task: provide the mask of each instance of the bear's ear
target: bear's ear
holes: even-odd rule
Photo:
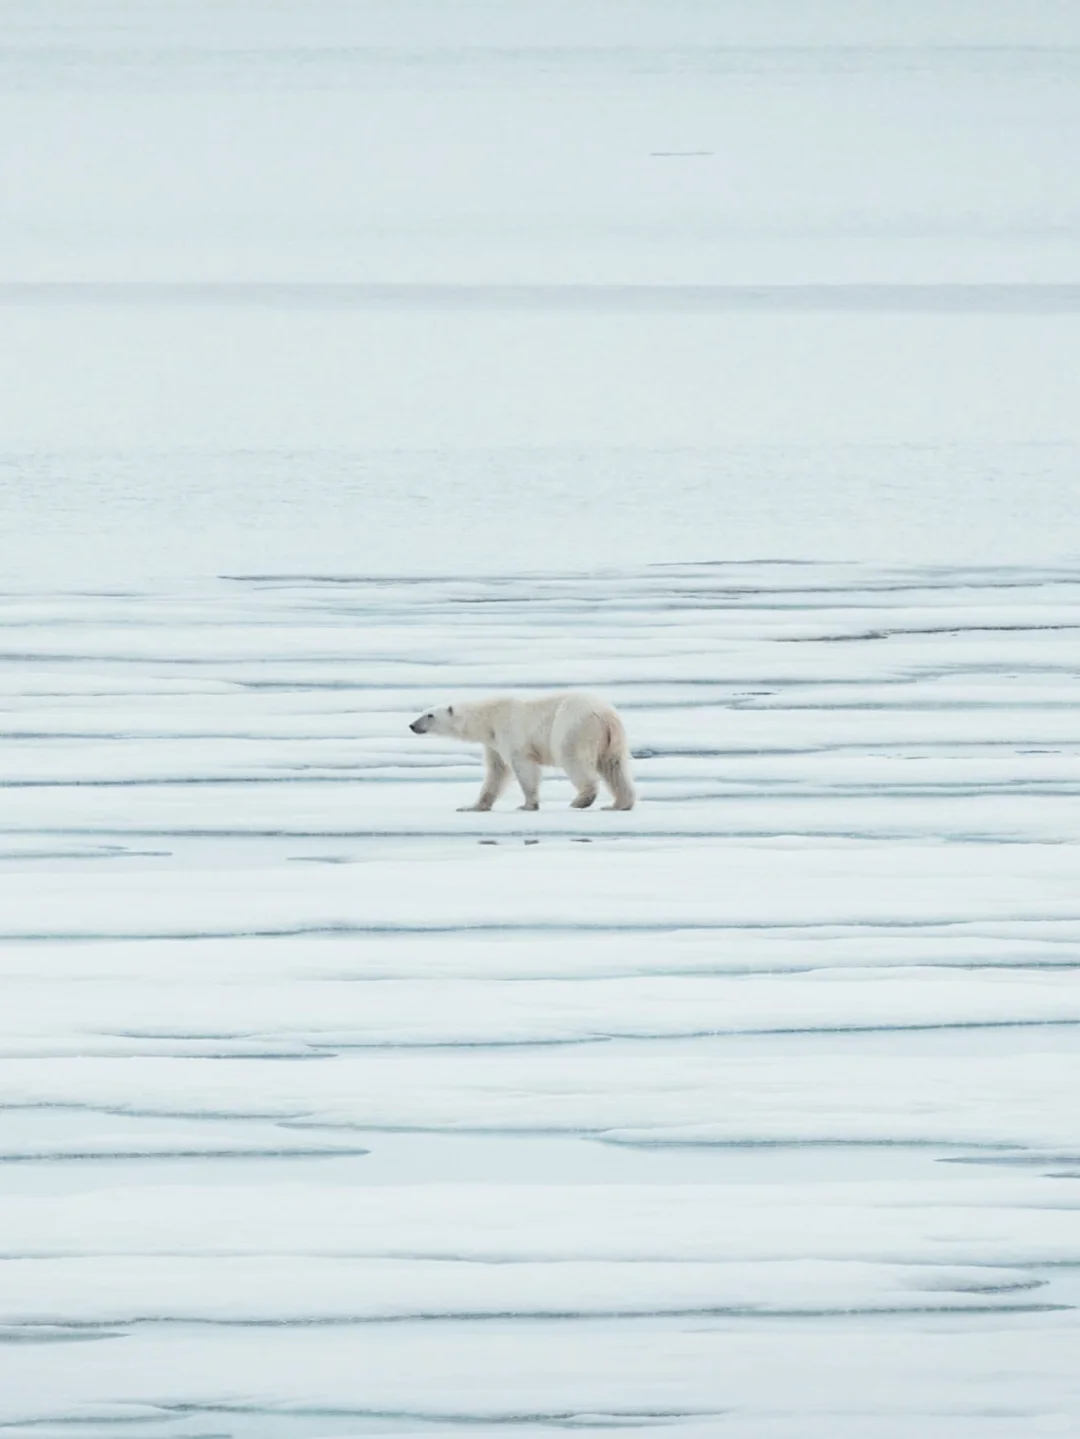
[[[452,705],[448,707],[448,716],[452,717],[454,712]]]

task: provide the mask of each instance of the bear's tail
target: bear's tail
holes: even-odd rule
[[[631,771],[628,745],[625,731],[617,716],[611,716],[608,725],[607,741],[598,760],[598,767],[601,777],[613,796],[613,808],[617,810],[631,810],[636,802],[636,793]]]

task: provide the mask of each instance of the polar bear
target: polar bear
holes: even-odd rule
[[[462,807],[463,811],[490,811],[513,771],[524,794],[523,810],[538,810],[541,766],[560,766],[578,789],[571,807],[586,808],[594,803],[601,779],[613,796],[612,810],[631,810],[636,800],[625,728],[617,712],[601,698],[578,692],[563,692],[532,700],[503,696],[441,707],[424,713],[408,726],[416,734],[430,733],[485,745],[486,777],[476,804]]]

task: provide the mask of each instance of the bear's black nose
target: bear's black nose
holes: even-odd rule
[[[409,729],[414,733],[419,733],[418,721],[410,722]]]

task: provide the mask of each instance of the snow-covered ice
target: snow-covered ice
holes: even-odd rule
[[[4,604],[3,1008],[0,1012],[0,1236],[0,1416],[8,1425],[110,1432],[331,1434],[576,1423],[749,1434],[982,1433],[986,1410],[1002,1435],[1075,1410],[1075,1266],[1080,1250],[1078,726],[1074,583],[1068,569],[885,569],[762,563],[491,580],[208,579],[114,594],[15,591]],[[477,755],[407,733],[407,721],[434,693],[473,693],[491,671],[530,688],[591,667],[624,709],[636,751],[642,804],[629,815],[570,812],[567,782],[551,777],[539,815],[455,813],[477,782]]]
[[[222,5],[9,6],[0,62],[0,1239],[0,1432],[21,1439],[269,1439],[650,1431],[679,1439],[1022,1439],[1080,1429],[1080,403],[1080,26],[1071,4],[535,3],[232,0]],[[603,688],[627,718],[642,802],[631,814],[570,811],[565,779],[547,778],[540,813],[457,814],[479,784],[479,755],[406,730],[419,708],[447,697],[574,685]]]

